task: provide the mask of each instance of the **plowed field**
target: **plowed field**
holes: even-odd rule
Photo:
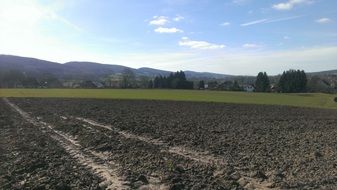
[[[33,188],[48,189],[181,189],[337,189],[337,110],[301,108],[282,106],[248,105],[215,103],[131,100],[63,99],[40,98],[12,98],[0,100],[0,189],[29,189]]]

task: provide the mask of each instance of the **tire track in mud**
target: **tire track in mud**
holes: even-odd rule
[[[169,146],[168,143],[164,142],[160,140],[144,136],[136,135],[132,133],[124,131],[110,125],[103,124],[87,118],[70,116],[69,118],[74,119],[81,121],[90,125],[109,130],[115,132],[124,137],[128,139],[132,139],[159,146],[162,152],[166,152],[184,157],[184,158],[198,162],[207,165],[212,165],[216,167],[216,169],[213,174],[214,177],[224,172],[223,168],[228,165],[225,160],[212,155],[206,152],[195,151],[195,150],[186,147],[180,146]],[[280,188],[275,188],[271,187],[271,184],[266,181],[262,181],[258,179],[247,177],[242,176],[242,177],[236,181],[245,181],[244,185],[243,183],[244,188],[253,189],[258,189],[265,190],[272,189],[276,190]],[[64,116],[59,116],[63,119],[68,119],[68,118]]]
[[[224,166],[228,163],[223,159],[216,157],[205,152],[196,151],[186,147],[180,146],[170,146],[166,143],[162,141],[157,139],[153,139],[149,137],[137,135],[133,134],[129,132],[123,131],[117,128],[110,125],[105,125],[89,119],[80,117],[71,117],[73,118],[91,125],[94,126],[106,129],[117,133],[126,138],[131,139],[142,141],[146,143],[156,145],[161,147],[161,151],[166,152],[167,152],[178,155],[197,162],[208,165],[220,166]],[[64,116],[60,116],[63,117],[64,119]]]
[[[63,132],[55,130],[52,126],[44,122],[35,120],[26,112],[22,110],[17,106],[9,101],[7,98],[3,98],[3,101],[7,104],[20,115],[28,122],[39,128],[44,133],[48,133],[52,139],[56,140],[68,153],[82,165],[87,168],[91,169],[93,173],[99,176],[103,179],[102,185],[108,189],[129,189],[125,184],[128,183],[121,178],[117,173],[118,165],[112,162],[106,162],[107,158],[102,154],[97,153],[94,151],[88,151],[82,150],[82,148],[72,136],[63,133]]]
[[[79,161],[80,164],[92,170],[92,172],[103,179],[103,185],[108,187],[108,189],[125,189],[131,188],[124,185],[130,182],[121,180],[121,179],[117,174],[117,168],[120,169],[114,162],[108,163],[109,155],[104,152],[91,151],[91,149],[83,149],[73,136],[57,130],[52,126],[42,121],[37,116],[37,119],[32,118],[29,114],[20,109],[19,107],[5,99],[3,100],[8,104],[24,118],[24,119],[40,128],[42,132],[46,132],[55,140],[60,143],[63,148],[75,159]],[[106,129],[117,133],[127,139],[132,139],[155,145],[163,152],[174,154],[199,163],[209,166],[214,166],[215,170],[213,176],[220,179],[224,177],[223,173],[226,169],[227,163],[225,160],[210,154],[207,152],[198,151],[182,146],[170,146],[169,144],[158,139],[154,139],[146,136],[137,135],[120,129],[110,125],[105,125],[89,119],[78,117],[68,116],[70,117],[59,116],[54,114],[64,120],[73,119],[86,123],[92,126],[82,125],[89,129],[92,129],[99,132],[98,128]],[[261,181],[257,179],[245,177],[241,177],[238,182],[242,179],[246,181],[243,187],[253,189],[273,189],[265,181]],[[168,184],[163,184],[158,176],[153,179],[150,176],[149,180],[149,184],[144,187],[146,189],[167,189],[169,188]]]

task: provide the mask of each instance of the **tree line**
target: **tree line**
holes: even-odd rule
[[[303,70],[289,70],[283,72],[276,86],[274,86],[274,91],[276,91],[286,93],[295,93],[306,92],[307,90],[307,82],[308,82],[306,74]],[[266,72],[259,72],[256,79],[255,84],[255,91],[258,92],[268,92],[272,91],[269,78]]]
[[[167,76],[159,75],[153,78],[145,76],[136,76],[132,70],[125,70],[120,74],[116,85],[110,85],[117,80],[104,79],[100,81],[98,80],[93,81],[87,80],[82,81],[70,80],[70,83],[76,83],[76,88],[144,88],[167,89],[203,89],[216,90],[239,91],[248,90],[247,87],[252,86],[255,92],[273,92],[290,93],[313,92],[322,92],[329,93],[336,92],[336,87],[326,79],[322,79],[317,76],[311,76],[309,81],[306,73],[302,70],[292,70],[284,71],[280,76],[268,77],[267,72],[259,72],[256,77],[250,77],[250,79],[240,80],[240,78],[234,78],[237,80],[215,81],[189,81],[183,71],[178,71]],[[59,79],[51,74],[45,73],[25,73],[17,70],[1,71],[0,69],[0,88],[50,88],[73,87],[67,85],[69,80],[65,80]]]
[[[177,72],[168,74],[170,75],[168,76],[160,76],[162,75],[157,76],[152,80],[149,81],[149,88],[157,88],[176,89],[193,89],[194,86],[193,81],[189,81],[187,80],[184,72],[183,71],[179,71]]]
[[[62,87],[62,83],[56,77],[51,74],[47,73],[37,74],[29,74],[25,73],[15,70],[9,70],[7,71],[0,71],[0,87],[3,88],[19,88],[23,87],[28,88],[57,88]]]

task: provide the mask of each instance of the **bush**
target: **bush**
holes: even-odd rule
[[[334,101],[337,102],[337,97],[336,98],[335,96]]]

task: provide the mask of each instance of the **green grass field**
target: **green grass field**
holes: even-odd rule
[[[82,98],[123,99],[138,99],[167,100],[190,101],[218,102],[231,103],[257,104],[278,105],[286,105],[304,107],[326,108],[337,109],[337,103],[333,100],[337,95],[325,94],[317,93],[295,94],[262,93],[233,92],[217,91],[178,90],[152,90],[130,89],[0,89],[0,97],[37,97]]]

